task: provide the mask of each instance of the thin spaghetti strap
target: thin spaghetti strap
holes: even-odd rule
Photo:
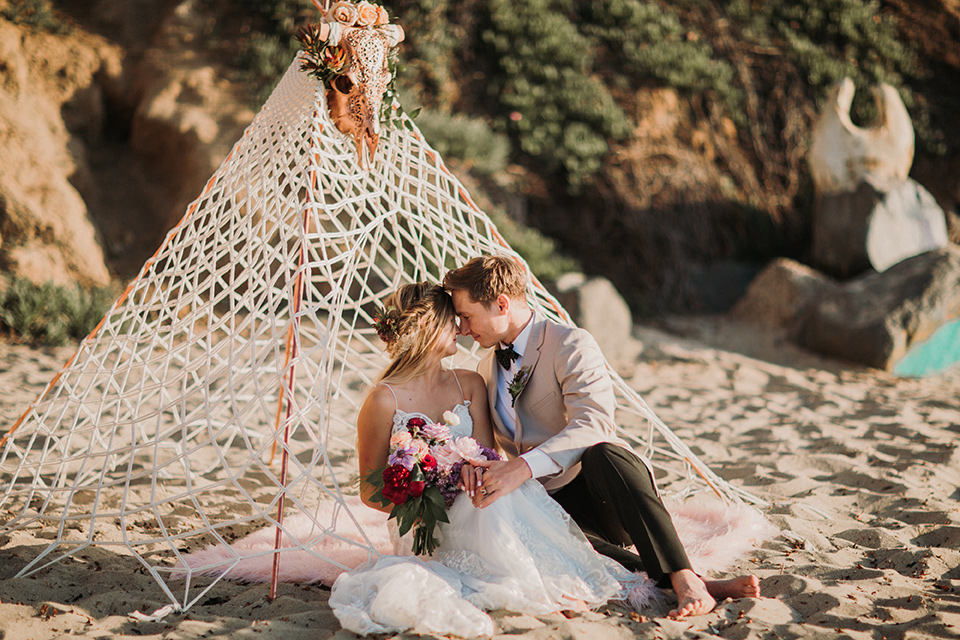
[[[395,401],[395,413],[399,408],[399,403],[398,398],[396,394],[389,384],[381,382],[379,386],[383,386],[387,388],[391,393],[394,397]],[[461,393],[462,396],[462,390]]]
[[[461,399],[462,403],[466,403],[462,389],[462,387],[460,384],[459,379],[454,369],[450,369],[453,374],[457,383],[458,387],[460,391]]]

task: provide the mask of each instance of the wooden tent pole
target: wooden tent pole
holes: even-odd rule
[[[281,387],[286,397],[286,407],[283,438],[284,445],[281,455],[280,484],[281,488],[277,509],[275,542],[270,585],[269,601],[276,599],[279,577],[279,551],[281,547],[283,515],[285,503],[287,467],[289,455],[290,418],[294,399],[295,374],[299,332],[299,316],[303,291],[303,277],[306,258],[305,244],[306,240],[307,212],[303,211],[303,234],[299,252],[298,269],[294,291],[292,310],[291,335],[288,340],[288,356],[285,360],[290,361],[286,388]]]
[[[299,316],[303,295],[303,279],[305,271],[307,235],[309,224],[307,203],[304,204],[302,215],[302,230],[298,261],[298,268],[294,295],[292,320],[287,339],[285,366],[289,363],[288,383],[285,390],[281,385],[281,395],[286,395],[287,403],[286,417],[284,421],[284,446],[281,456],[281,468],[280,472],[281,492],[278,502],[276,534],[269,595],[271,601],[275,599],[279,580],[279,552],[282,540],[282,528],[287,468],[289,453],[289,420],[293,401],[295,359],[299,342]],[[310,170],[309,183],[315,193],[318,187],[319,177],[315,166]],[[314,121],[322,134],[323,126],[319,121],[319,113],[314,112]],[[311,144],[316,145],[316,136]],[[273,454],[271,454],[271,465],[273,460]],[[280,414],[278,405],[278,421]],[[316,159],[316,152],[312,155]]]

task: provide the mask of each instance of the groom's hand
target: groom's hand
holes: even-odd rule
[[[501,497],[519,488],[523,483],[532,478],[532,473],[530,468],[524,460],[517,458],[509,461],[477,461],[475,465],[485,469],[482,475],[482,483],[473,499],[476,507],[483,508],[491,504]]]

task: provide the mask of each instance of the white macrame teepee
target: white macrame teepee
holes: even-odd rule
[[[352,141],[334,129],[326,107],[323,84],[304,73],[295,61],[258,115],[152,258],[66,365],[3,438],[0,454],[0,511],[6,519],[0,534],[22,529],[56,531],[55,539],[20,574],[29,575],[92,546],[135,557],[159,584],[175,609],[191,607],[215,582],[171,573],[186,547],[225,542],[244,532],[269,525],[284,533],[283,514],[312,518],[315,533],[305,548],[326,537],[375,555],[369,538],[348,539],[338,533],[357,524],[345,496],[355,494],[354,419],[365,388],[386,362],[370,322],[378,303],[400,284],[427,279],[439,282],[447,269],[485,252],[515,255],[415,128],[384,130],[368,171],[359,166]],[[618,392],[618,417],[625,438],[652,458],[668,494],[681,495],[710,487],[724,498],[749,497],[713,474],[611,369]],[[529,293],[532,303],[553,319],[570,322],[558,304],[534,278]],[[454,356],[454,366],[474,368],[479,355],[471,344]],[[276,566],[285,554],[268,551]]]

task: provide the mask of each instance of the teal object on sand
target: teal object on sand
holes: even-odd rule
[[[941,372],[953,366],[960,364],[960,318],[946,323],[939,328],[926,340],[912,344],[906,354],[894,365],[893,370],[895,374],[907,377],[921,377]]]

